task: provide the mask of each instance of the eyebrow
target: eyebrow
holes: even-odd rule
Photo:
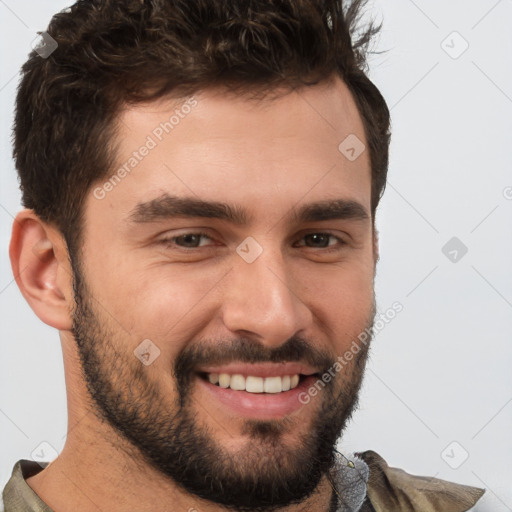
[[[128,217],[131,223],[152,223],[176,217],[207,218],[224,220],[237,225],[247,225],[253,218],[239,205],[231,205],[223,202],[209,201],[188,197],[181,197],[165,194],[157,198],[137,204]],[[302,223],[341,219],[356,221],[367,221],[370,217],[368,212],[362,204],[356,201],[348,199],[333,199],[310,203],[294,209],[293,219],[297,223]]]

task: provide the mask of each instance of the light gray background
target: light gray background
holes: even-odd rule
[[[387,100],[392,112],[393,130],[389,182],[378,215],[381,254],[376,285],[380,313],[399,300],[405,309],[376,336],[359,409],[339,447],[346,452],[374,449],[391,464],[411,472],[488,488],[476,511],[512,512],[512,262],[512,66],[512,0],[375,0],[372,13],[385,24],[376,48],[388,52],[371,57],[371,76]],[[28,458],[43,440],[61,450],[66,434],[66,403],[61,350],[57,332],[40,322],[24,301],[12,277],[7,251],[13,215],[19,210],[19,193],[11,155],[10,130],[19,68],[24,61],[37,31],[45,29],[51,15],[69,4],[64,1],[0,0],[1,75],[0,80],[0,310],[1,314],[0,401],[0,489],[5,484],[17,459]],[[469,252],[453,263],[441,249],[454,236],[467,246]],[[470,47],[459,56],[466,40]]]

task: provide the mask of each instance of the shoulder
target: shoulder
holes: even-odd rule
[[[370,450],[355,454],[367,463],[370,471],[367,487],[367,495],[376,512],[383,512],[388,510],[414,512],[436,512],[441,510],[445,512],[465,512],[472,508],[483,495],[485,490],[430,477],[412,475],[401,469],[390,467],[382,457],[374,451]]]

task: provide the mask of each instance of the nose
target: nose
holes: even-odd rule
[[[300,297],[299,283],[294,281],[291,272],[279,251],[264,250],[262,254],[252,263],[248,263],[240,258],[229,274],[229,280],[226,284],[225,294],[223,298],[222,315],[225,327],[232,332],[242,336],[256,339],[266,346],[277,347],[310,325],[312,313]]]

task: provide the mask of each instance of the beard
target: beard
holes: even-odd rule
[[[301,434],[291,447],[282,442],[283,435],[300,425],[291,417],[269,420],[244,420],[241,434],[248,439],[242,450],[229,451],[212,436],[207,424],[202,424],[195,409],[192,393],[197,375],[195,371],[200,365],[228,363],[235,360],[249,363],[262,362],[305,362],[326,372],[337,361],[333,356],[317,349],[311,342],[295,336],[276,348],[270,348],[245,337],[230,341],[190,342],[176,357],[172,370],[176,392],[172,404],[164,390],[148,373],[145,366],[133,355],[129,335],[94,310],[93,302],[78,265],[73,264],[75,303],[72,332],[77,345],[83,374],[96,416],[105,422],[135,450],[135,454],[126,452],[134,462],[143,461],[192,495],[237,511],[268,512],[303,501],[313,494],[323,476],[328,474],[334,462],[336,444],[357,405],[359,392],[369,351],[369,341],[361,345],[361,349],[349,364],[321,390],[320,404],[307,432]],[[364,328],[371,334],[376,310],[374,298],[372,311]]]

